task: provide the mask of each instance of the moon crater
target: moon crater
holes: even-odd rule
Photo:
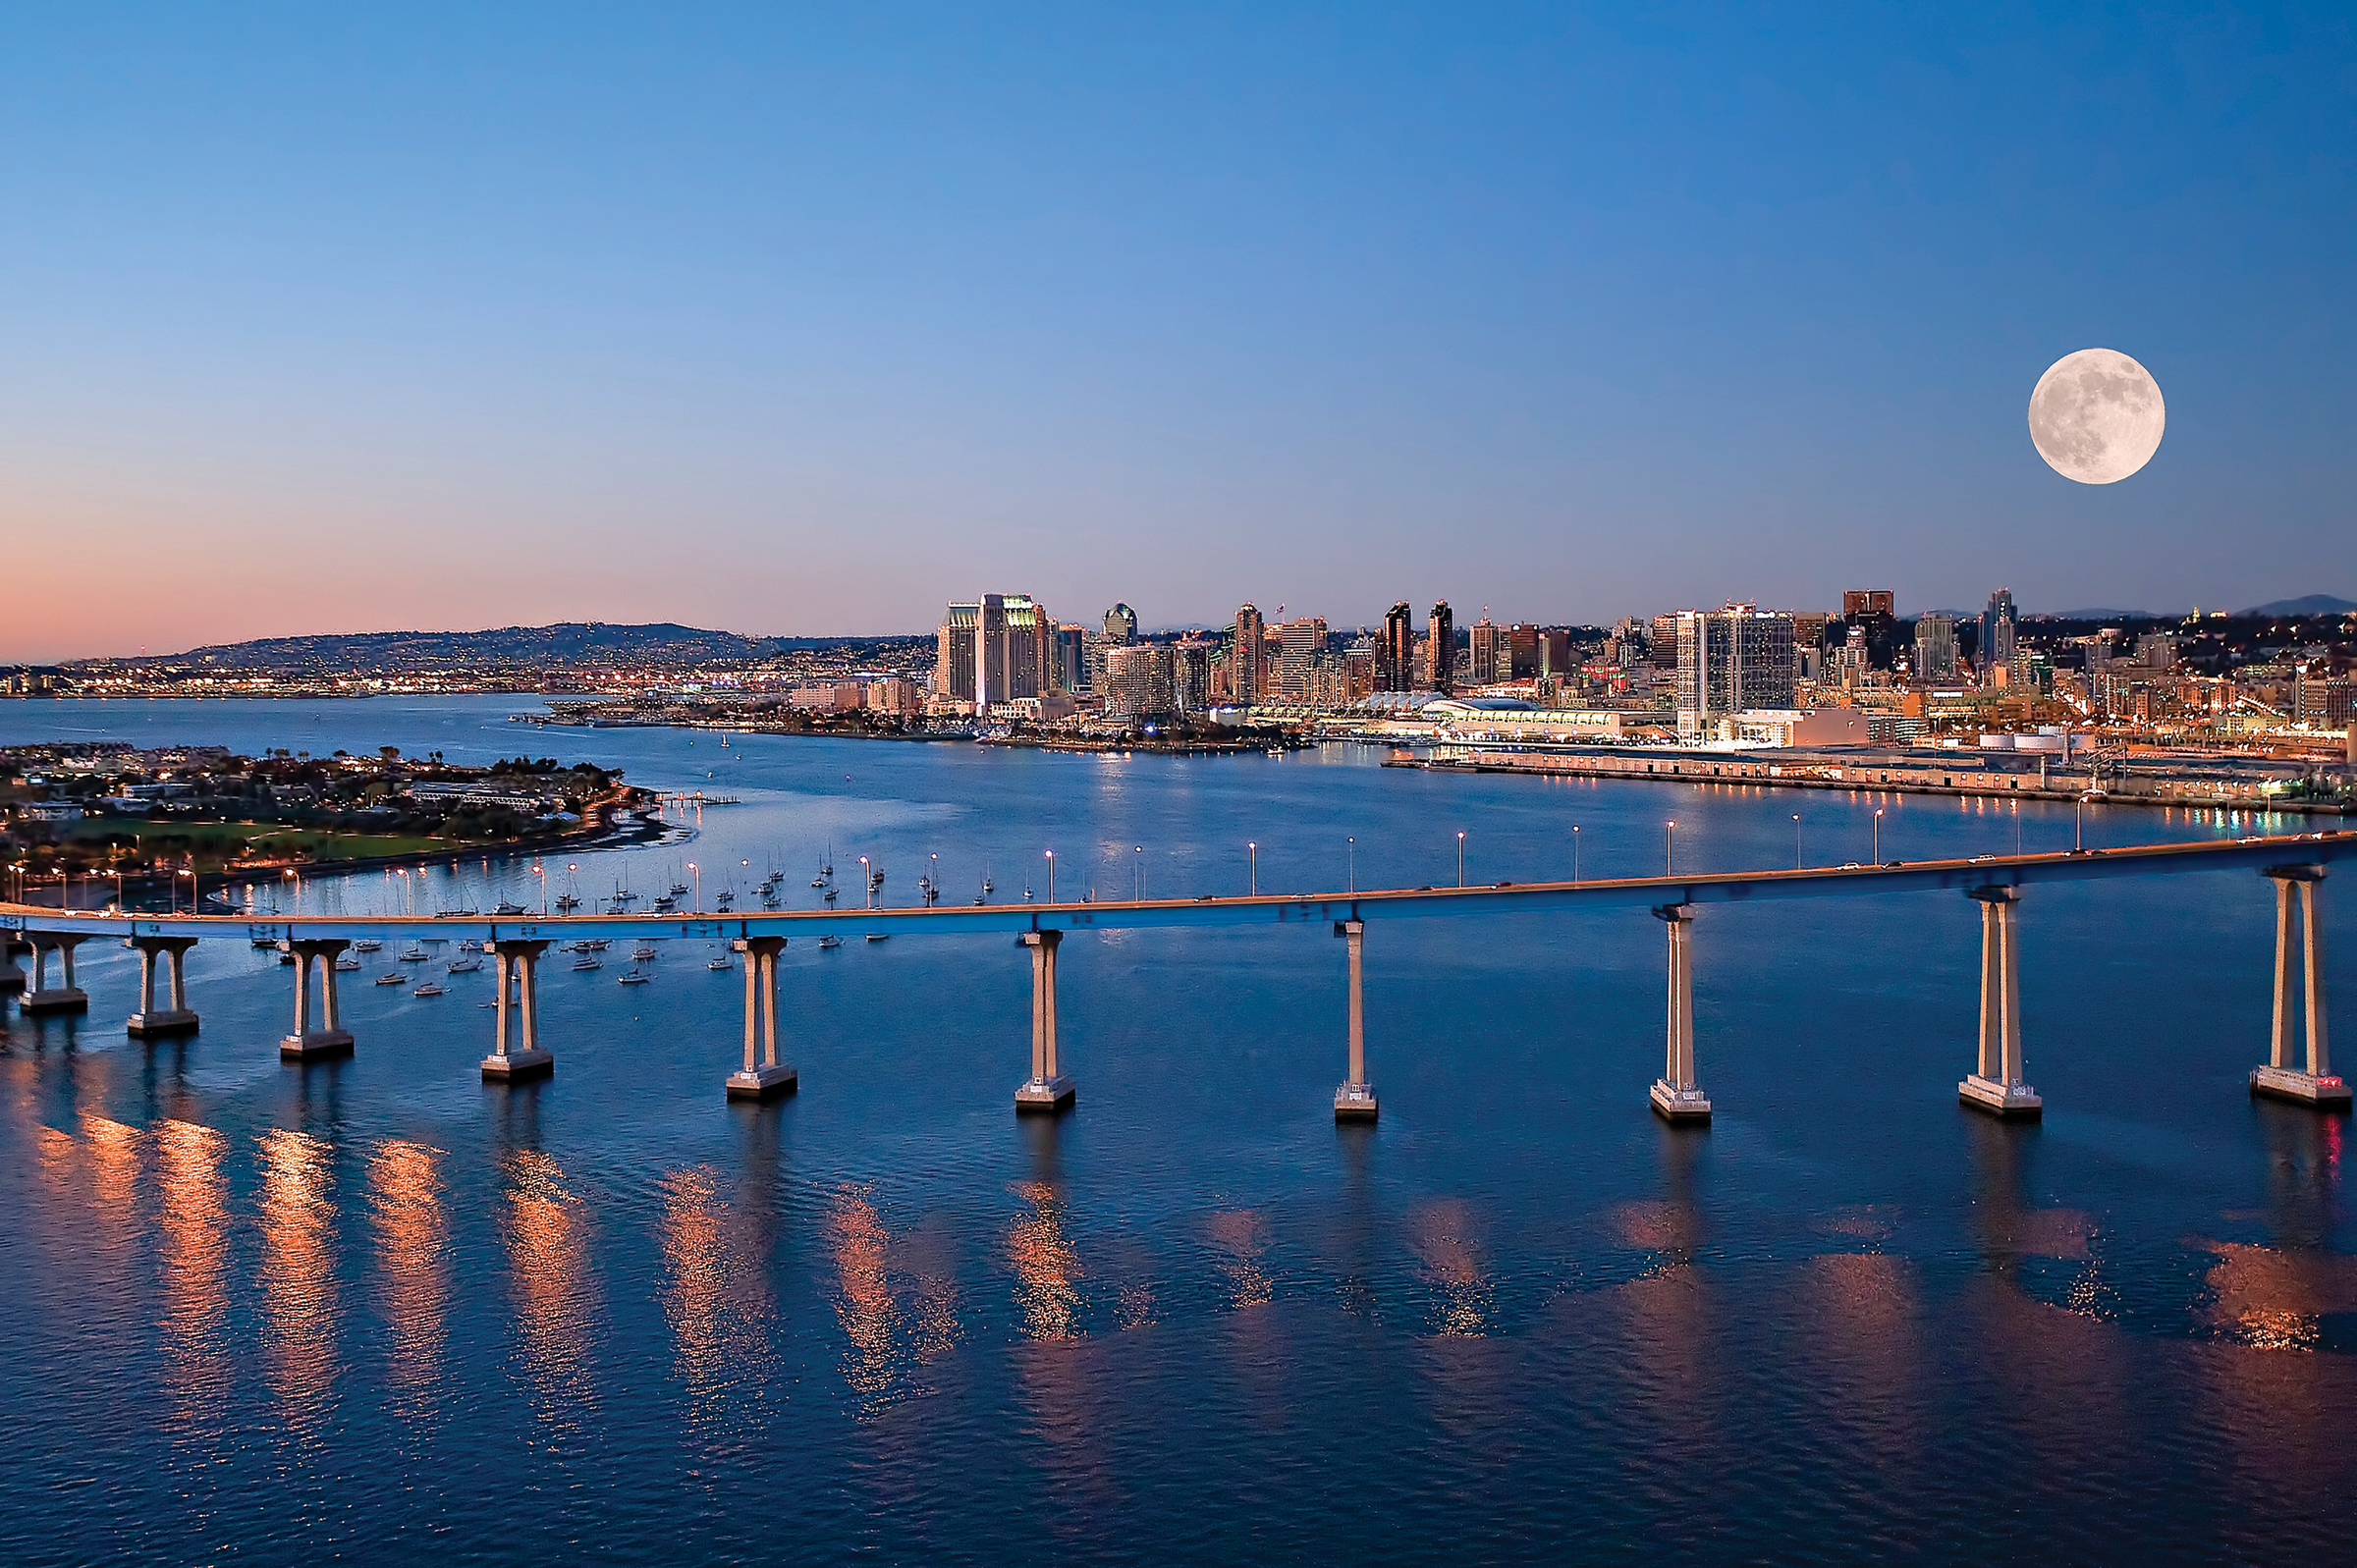
[[[2097,348],[2075,351],[2053,363],[2039,379],[2029,404],[2028,422],[2034,446],[2056,472],[2082,484],[2110,484],[2134,474],[2150,460],[2161,443],[2165,421],[2165,402],[2155,380],[2137,360],[2115,351]]]

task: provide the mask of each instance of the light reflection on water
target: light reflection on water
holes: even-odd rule
[[[511,1154],[503,1165],[508,1184],[503,1230],[509,1265],[513,1334],[535,1417],[537,1443],[559,1456],[576,1450],[590,1433],[600,1401],[590,1359],[600,1308],[600,1292],[589,1252],[590,1220],[584,1204],[563,1185],[566,1174],[553,1159],[533,1149]]]
[[[330,1412],[341,1354],[334,1202],[329,1191],[331,1147],[307,1133],[276,1128],[260,1137],[261,1185],[256,1217],[261,1240],[262,1331],[267,1380],[280,1401],[282,1420],[300,1435],[316,1436]]]
[[[452,1289],[449,1224],[440,1166],[444,1152],[417,1142],[389,1138],[378,1145],[369,1162],[370,1210],[376,1235],[376,1297],[387,1342],[385,1381],[397,1408],[411,1420],[431,1416],[437,1406],[448,1349],[448,1316]]]
[[[158,1218],[164,1385],[172,1401],[174,1431],[195,1438],[218,1432],[233,1372],[228,1337],[228,1273],[230,1216],[224,1162],[228,1139],[211,1128],[166,1119],[155,1126],[160,1197]]]

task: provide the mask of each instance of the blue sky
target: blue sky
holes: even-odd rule
[[[0,657],[52,657],[312,630],[660,618],[792,634],[925,629],[950,596],[1030,590],[1069,620],[1125,599],[1150,625],[1222,618],[1242,598],[1357,624],[1398,597],[1515,619],[1591,621],[1733,598],[1823,608],[1845,586],[1893,586],[1904,609],[1974,603],[2004,582],[2026,607],[2225,605],[2357,586],[2349,429],[2357,46],[2346,9],[1231,7],[1116,14],[1100,7],[21,6],[0,21],[0,547],[47,575],[0,623]],[[2133,353],[2168,398],[2168,438],[2143,474],[2092,489],[2047,470],[2023,427],[2030,387],[2055,357],[2093,345]]]

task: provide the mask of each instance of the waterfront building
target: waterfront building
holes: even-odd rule
[[[991,705],[1019,697],[1035,697],[1055,687],[1050,620],[1040,605],[1027,595],[983,594],[975,601],[951,604],[938,632],[934,691],[943,696],[973,703],[977,712],[986,712]]]
[[[1413,642],[1412,613],[1407,602],[1399,600],[1390,608],[1374,644],[1374,676],[1377,691],[1403,692],[1412,688],[1411,661]]]
[[[1455,662],[1455,643],[1453,612],[1447,600],[1435,601],[1430,614],[1427,637],[1427,657],[1424,672],[1424,684],[1427,689],[1446,695],[1453,687]]]
[[[1246,601],[1237,611],[1234,622],[1234,634],[1231,652],[1231,682],[1233,701],[1247,706],[1264,698],[1268,689],[1266,654],[1266,627],[1264,619],[1252,603]]]
[[[1918,682],[1948,682],[1956,679],[1958,651],[1954,616],[1940,612],[1926,612],[1915,623],[1913,672]]]
[[[869,710],[897,717],[911,716],[922,710],[923,693],[913,681],[898,676],[888,676],[870,681],[863,688],[862,705]]]
[[[1677,726],[1681,734],[1697,734],[1717,721],[1750,709],[1785,710],[1794,707],[1792,618],[1760,610],[1749,604],[1731,604],[1718,612],[1684,611],[1675,617],[1677,657]]]
[[[1172,645],[1156,643],[1133,643],[1106,649],[1105,713],[1110,717],[1141,717],[1174,712],[1178,706],[1174,686],[1175,656]]]

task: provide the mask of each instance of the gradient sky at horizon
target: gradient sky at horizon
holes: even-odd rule
[[[0,659],[48,659],[318,631],[659,619],[783,635],[924,630],[950,597],[1026,590],[1071,621],[1126,600],[1149,625],[1221,620],[1243,598],[1356,625],[1398,597],[1505,619],[1590,622],[1733,598],[1823,609],[1847,585],[1895,587],[1903,609],[1977,605],[2001,582],[2028,609],[2228,607],[2357,586],[2351,509],[2351,238],[2357,215],[2357,39],[2339,8],[1724,7],[1207,6],[1121,15],[1090,6],[174,6],[16,7],[0,19],[0,545],[10,566]],[[2089,345],[2137,356],[2168,398],[2168,436],[2146,471],[2110,488],[2073,485],[2036,458],[2023,410],[2047,364]]]

